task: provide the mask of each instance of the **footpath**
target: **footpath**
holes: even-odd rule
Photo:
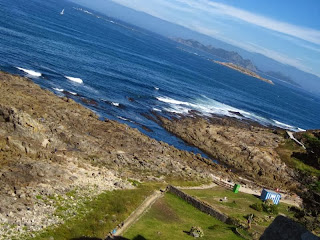
[[[116,236],[120,236],[133,224],[153,205],[159,198],[163,196],[164,193],[160,191],[155,191],[154,193],[144,200],[144,201],[130,216],[126,219],[121,227],[122,228],[117,229],[116,233],[112,235]]]
[[[280,192],[281,196],[281,202],[298,207],[301,207],[302,205],[302,199],[297,195],[291,195],[285,192]],[[228,181],[215,176],[212,176],[213,182],[222,187],[232,189],[235,183],[234,182],[230,182]],[[246,187],[242,185],[240,186],[239,192],[260,196],[261,193],[263,188],[259,187],[255,188],[256,189]]]
[[[160,198],[164,195],[165,192],[160,190],[153,193],[153,194],[146,198],[140,206],[122,223],[120,227],[115,228],[113,235],[115,238],[120,236],[136,222],[140,219],[143,214]],[[216,186],[220,186],[225,188],[232,189],[235,183],[233,183],[215,176],[212,176],[213,183],[206,185],[187,187],[177,187],[178,189],[183,190],[192,189],[197,190],[208,189],[212,188]],[[281,202],[282,202],[299,207],[302,203],[302,200],[297,196],[291,196],[285,193],[281,193],[282,197]],[[260,195],[262,190],[263,189],[253,189],[241,186],[239,192],[256,195]],[[114,239],[112,238],[105,238],[108,239]]]

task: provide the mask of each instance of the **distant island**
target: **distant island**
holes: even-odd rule
[[[272,71],[264,72],[260,70],[255,66],[251,60],[242,58],[242,57],[239,53],[232,51],[228,51],[220,48],[216,48],[210,45],[204,45],[196,40],[190,39],[174,38],[170,38],[173,40],[184,45],[203,51],[223,59],[231,63],[237,65],[230,68],[232,68],[248,75],[252,76],[257,75],[257,78],[264,81],[263,78],[258,75],[257,72],[263,73],[267,75],[289,83],[297,86],[301,86],[295,82],[289,77],[279,72]],[[246,70],[250,70],[250,74],[244,73],[248,71]],[[270,80],[265,79],[272,84],[274,83]],[[228,67],[231,65],[222,64]],[[238,70],[241,69],[243,70]]]
[[[264,78],[254,72],[251,71],[245,68],[229,62],[223,62],[212,60],[212,61],[216,63],[230,68],[240,72],[247,75],[258,79],[273,85],[275,84],[270,80]]]

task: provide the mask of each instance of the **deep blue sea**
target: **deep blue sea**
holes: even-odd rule
[[[187,114],[191,110],[196,110],[205,115],[216,114],[239,117],[235,112],[239,112],[245,117],[267,125],[272,125],[295,130],[320,128],[320,98],[298,88],[274,79],[275,85],[271,85],[214,63],[208,60],[208,56],[163,37],[141,29],[117,19],[113,19],[70,2],[59,0],[0,0],[0,70],[29,77],[36,83],[60,96],[66,95],[90,108],[102,118],[114,119],[139,129],[151,137],[167,142],[183,149],[196,150],[183,144],[180,140],[168,133],[156,123],[146,118],[144,114],[155,111],[160,114],[177,113]],[[82,99],[90,99],[85,104]]]

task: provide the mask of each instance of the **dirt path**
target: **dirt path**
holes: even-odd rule
[[[303,147],[305,150],[306,148],[303,143],[302,143],[295,138],[293,134],[293,132],[286,130],[288,131],[286,131],[289,137],[299,145]]]
[[[281,202],[291,205],[299,207],[301,207],[302,203],[302,199],[298,196],[297,195],[293,196],[289,196],[291,195],[285,193],[281,193]],[[213,181],[219,185],[230,189],[231,188],[232,189],[235,183],[226,181],[226,180],[221,179],[218,177],[213,176]],[[248,193],[246,194],[260,195],[262,191],[262,188],[258,188],[254,189],[245,187],[241,185],[239,192]]]
[[[214,183],[210,183],[212,184],[204,185],[197,186],[185,187],[180,187],[178,186],[176,187],[182,190],[190,190],[188,189],[192,190],[196,190],[209,189],[214,187],[218,185]]]
[[[120,236],[133,224],[152,206],[159,198],[163,196],[163,193],[159,191],[157,191],[155,192],[147,198],[144,201],[124,222],[124,225],[119,229],[117,230],[116,234],[113,235],[116,236]]]
[[[234,183],[223,180],[218,177],[212,176],[214,183],[213,183],[206,185],[197,186],[189,187],[176,187],[182,190],[186,190],[190,189],[197,190],[209,189],[214,187],[218,185],[229,189],[233,189]],[[289,196],[291,195],[285,193],[281,193],[281,202],[291,205],[299,207],[301,207],[302,203],[302,199],[297,196]],[[241,186],[239,190],[239,192],[255,195],[260,195],[262,191],[262,187],[261,189],[253,189],[242,186]]]

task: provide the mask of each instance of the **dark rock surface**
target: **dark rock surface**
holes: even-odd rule
[[[260,240],[319,240],[320,238],[314,235],[306,229],[301,225],[286,217],[282,216],[279,216],[275,218],[275,219],[269,227],[268,227],[260,238]]]

